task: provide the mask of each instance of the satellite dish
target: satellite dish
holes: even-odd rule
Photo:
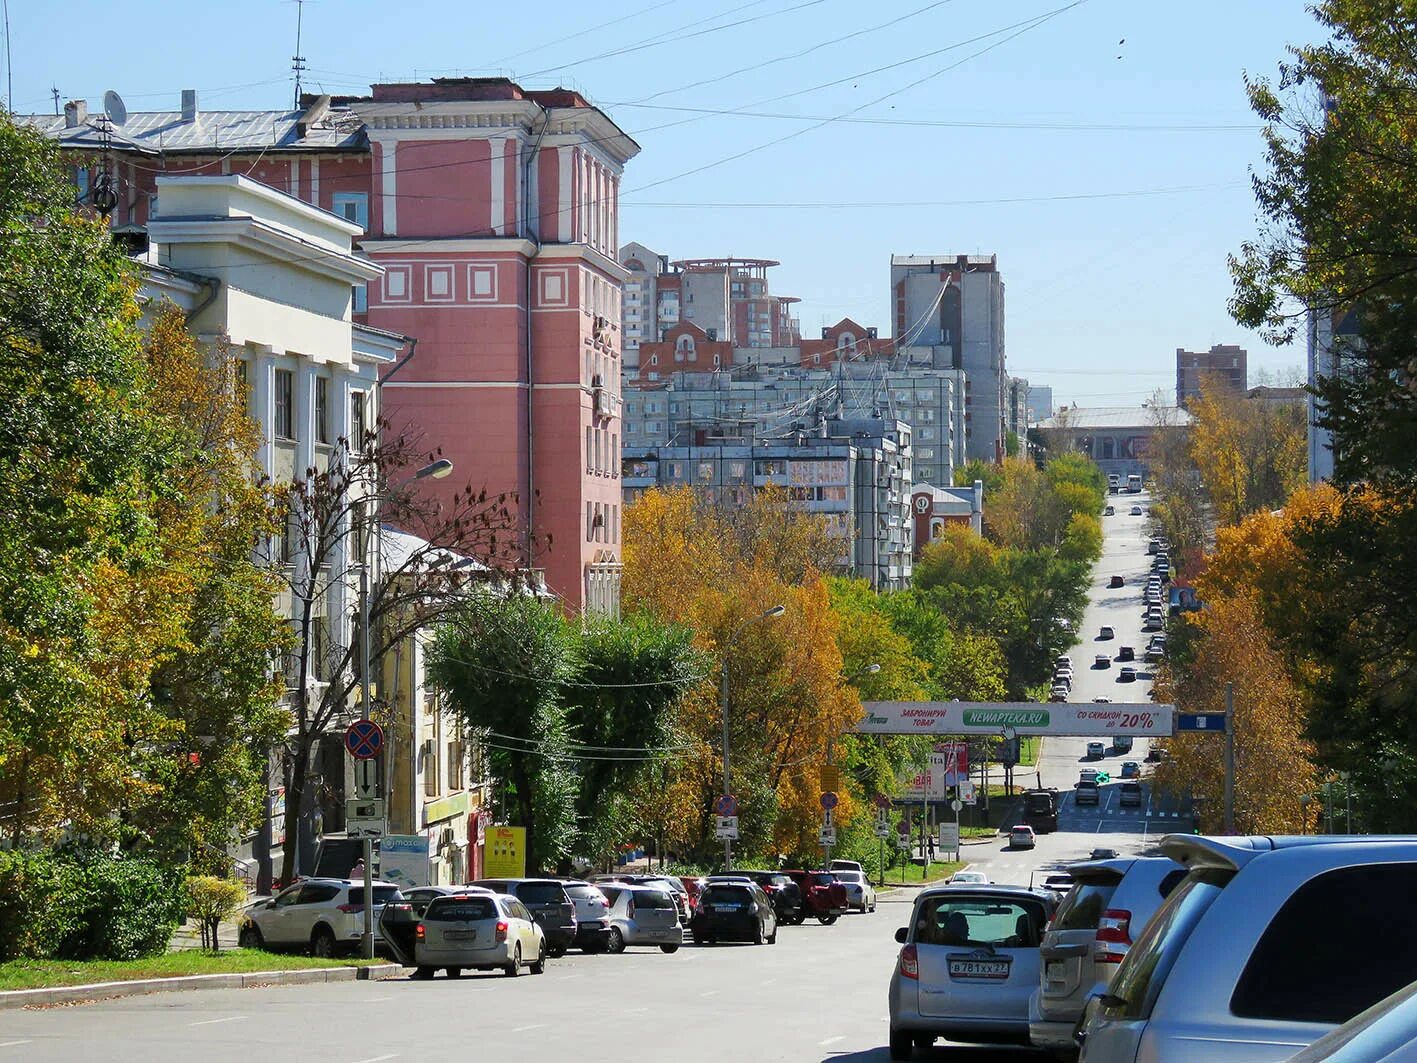
[[[108,118],[116,125],[121,125],[125,123],[128,116],[127,108],[122,98],[116,90],[106,90],[104,97],[104,111]]]

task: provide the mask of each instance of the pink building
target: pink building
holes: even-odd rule
[[[120,127],[92,118],[82,100],[69,103],[65,115],[27,117],[71,154],[80,195],[92,197],[106,172],[117,195],[113,227],[141,249],[149,217],[162,215],[155,178],[167,172],[244,174],[354,222],[366,231],[361,251],[384,269],[383,278],[351,293],[356,321],[412,338],[407,356],[382,374],[383,409],[396,428],[411,428],[456,464],[449,486],[469,481],[493,494],[514,492],[523,522],[522,563],[545,570],[547,584],[570,608],[612,612],[618,608],[621,512],[620,468],[621,286],[627,274],[617,262],[618,190],[624,165],[640,148],[609,117],[572,90],[529,91],[503,78],[375,85],[368,97],[306,96],[297,111],[203,113],[190,89],[176,111],[129,113]]]

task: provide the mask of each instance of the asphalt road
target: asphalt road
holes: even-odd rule
[[[570,1060],[586,1063],[662,1058],[681,1063],[723,1063],[727,1060],[872,1063],[887,1061],[887,984],[899,948],[892,934],[907,921],[912,890],[882,895],[877,913],[846,916],[829,928],[814,922],[783,928],[776,946],[686,946],[671,956],[654,949],[632,949],[620,956],[572,954],[549,963],[546,975],[508,979],[499,974],[465,974],[461,979],[398,980],[164,994],[44,1010],[0,1012],[0,1063],[103,1060],[154,1063],[215,1063],[294,1059],[309,1063],[399,1063],[480,1060]],[[954,1060],[1037,1059],[1031,1051],[937,1049],[936,1057]]]
[[[1087,856],[1094,847],[1112,848],[1125,855],[1149,851],[1165,833],[1191,831],[1191,821],[1184,809],[1157,796],[1146,778],[1148,740],[1139,738],[1125,755],[1108,746],[1104,758],[1088,758],[1085,746],[1096,739],[1048,737],[1036,768],[1015,770],[1015,782],[1020,785],[1053,787],[1065,792],[1057,832],[1039,836],[1036,850],[1012,850],[1004,840],[964,847],[963,857],[998,881],[1027,884],[1037,872],[1060,868]],[[1116,702],[1148,703],[1153,675],[1141,659],[1151,634],[1142,632],[1144,587],[1152,565],[1146,549],[1150,537],[1144,513],[1150,501],[1146,494],[1109,496],[1117,515],[1103,518],[1103,554],[1093,570],[1089,601],[1076,645],[1070,651],[1075,677],[1069,701],[1088,702],[1105,696]],[[1143,767],[1143,803],[1141,809],[1120,807],[1119,788],[1122,763],[1131,760]],[[1085,766],[1107,772],[1112,780],[1101,787],[1099,805],[1077,807],[1072,789]],[[1120,682],[1120,665],[1113,659],[1106,669],[1093,666],[1098,653],[1114,658],[1124,644],[1134,648],[1138,678],[1133,682]],[[1122,588],[1108,588],[1108,580],[1116,573],[1126,581]],[[1106,641],[1098,636],[1103,625],[1114,629],[1115,637]],[[1142,507],[1142,516],[1129,515],[1133,504]]]

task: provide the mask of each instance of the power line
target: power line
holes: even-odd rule
[[[592,745],[576,742],[568,742],[567,746],[580,750],[596,752],[626,752],[647,753],[671,751],[679,751],[699,748],[693,743],[670,746],[644,746],[622,747]],[[489,730],[488,734],[505,741],[512,741],[532,745],[541,745],[540,741]]]
[[[530,682],[547,683],[570,687],[590,689],[633,689],[670,686],[679,686],[688,687],[709,677],[710,672],[682,678],[630,683],[609,683],[585,682],[543,675],[534,675],[501,669],[460,658],[445,656],[443,659],[482,671]]]
[[[677,2],[677,0],[661,0],[661,1],[631,13],[555,39],[533,47],[492,60],[487,65],[492,68],[500,67],[504,62],[538,52],[567,41],[581,38],[649,13]]]

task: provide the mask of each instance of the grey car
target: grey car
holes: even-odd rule
[[[609,923],[607,951],[620,954],[628,945],[657,945],[665,953],[677,952],[683,941],[683,930],[677,906],[670,890],[632,884],[604,883],[599,886],[609,904]]]
[[[1183,866],[1167,857],[1100,860],[1070,866],[1072,885],[1044,935],[1041,947],[1043,965],[1040,982],[1030,1000],[1029,1031],[1031,1043],[1063,1056],[1075,1054],[1074,1032],[1088,999],[1105,991],[1131,942],[1165,898],[1186,874]]]
[[[898,930],[895,937],[902,945],[889,987],[889,1051],[892,1060],[910,1059],[915,1049],[926,1050],[938,1036],[960,1041],[1027,1044],[1028,1040],[1028,1004],[1039,978],[1041,938],[1052,908],[1052,894],[1021,887],[1000,885],[950,885],[926,889],[916,898],[909,925]]]
[[[417,926],[414,956],[416,968],[415,977],[428,978],[440,967],[455,978],[463,969],[502,970],[506,975],[516,977],[526,965],[533,975],[544,973],[549,949],[543,931],[523,904],[513,897],[479,891],[434,897],[428,904]]]
[[[1161,906],[1123,960],[1106,994],[1089,1004],[1081,1036],[1083,1061],[1147,1060],[1156,1063],[1262,1063],[1282,1061],[1417,978],[1417,843],[1417,837],[1331,836],[1214,838],[1171,834],[1161,841],[1162,852],[1188,867],[1188,874]]]

